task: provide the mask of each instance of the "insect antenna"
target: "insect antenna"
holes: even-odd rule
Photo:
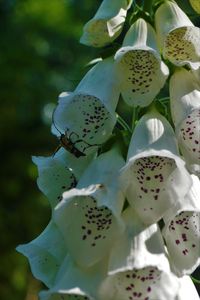
[[[62,134],[62,133],[58,128],[55,123],[54,118],[54,116],[56,108],[53,110],[52,117],[52,123],[55,128],[60,134],[61,136]]]

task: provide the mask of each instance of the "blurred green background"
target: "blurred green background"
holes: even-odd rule
[[[0,223],[1,241],[0,256],[1,260],[0,267],[0,298],[4,300],[37,300],[37,292],[41,287],[40,283],[32,277],[26,258],[16,252],[15,247],[21,243],[26,243],[38,236],[47,224],[50,217],[48,202],[38,189],[36,183],[37,171],[31,160],[31,155],[51,155],[59,142],[50,134],[51,114],[56,104],[59,93],[63,91],[69,91],[73,89],[86,71],[84,67],[91,59],[96,57],[98,51],[79,44],[79,39],[81,35],[83,25],[93,16],[101,0],[0,0],[0,80],[1,120],[0,124],[1,150],[1,181]]]

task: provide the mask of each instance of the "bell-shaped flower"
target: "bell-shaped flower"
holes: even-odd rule
[[[200,14],[200,1],[198,0],[189,0],[190,3],[193,9],[199,14]]]
[[[182,201],[178,203],[177,208],[172,206],[168,212],[164,216],[165,226],[163,230],[163,234],[166,242],[167,249],[169,254],[169,258],[173,272],[177,274],[178,276],[182,276],[186,274],[190,274],[197,268],[200,263],[200,182],[197,176],[192,175],[193,183],[192,187],[188,193]]]
[[[116,123],[116,118],[115,111],[119,98],[119,90],[116,79],[116,74],[112,58],[107,58],[97,64],[86,74],[73,93],[62,93],[59,99],[59,103],[54,113],[53,120],[53,131],[57,130],[57,135],[64,134],[74,147],[80,151],[84,155],[94,152],[97,148],[109,138]]]
[[[156,35],[154,30],[151,25],[147,23],[142,19],[138,19],[129,29],[124,39],[122,47],[116,53],[115,57],[121,92],[125,102],[131,106],[141,106],[143,107],[149,105],[164,85],[169,73],[167,66],[161,61],[161,57],[158,50],[156,42]]]
[[[103,0],[96,14],[90,21],[86,23],[83,29],[83,34],[80,40],[81,43],[89,46],[98,47],[103,47],[112,42],[119,36],[123,28],[127,12],[132,3],[132,0]]]
[[[99,156],[86,171],[79,183],[77,189],[73,189],[63,194],[63,199],[57,206],[54,211],[53,218],[63,235],[68,251],[77,264],[84,267],[88,267],[93,265],[103,258],[110,250],[114,241],[120,232],[124,230],[123,224],[120,217],[124,202],[124,194],[120,190],[120,184],[117,184],[119,175],[119,169],[124,165],[124,161],[115,149]],[[88,187],[90,181],[92,185]],[[81,187],[86,184],[86,188]],[[114,183],[112,184],[111,179]]]
[[[37,238],[32,241],[24,245],[20,245],[15,249],[27,257],[29,261],[33,275],[38,279],[42,281],[46,286],[50,288],[54,283],[55,278],[65,256],[66,256],[67,252],[63,238],[56,224],[51,221],[45,229]]]
[[[106,261],[99,263],[94,266],[90,268],[81,268],[76,265],[69,255],[67,255],[61,266],[56,278],[54,286],[50,289],[45,291],[40,292],[39,296],[40,300],[96,300],[96,292],[100,283],[105,276],[107,266]]]
[[[180,69],[176,69],[175,73],[171,76],[169,85],[170,97],[171,113],[174,124],[176,129],[184,119],[190,114],[192,110],[200,107],[200,86],[198,85],[198,81],[200,82],[200,78],[198,79],[198,73],[189,71],[183,68],[178,68]]]
[[[199,296],[194,284],[193,285],[192,279],[188,276],[184,276],[179,279],[180,287],[178,294],[176,298],[176,300],[186,300],[190,299],[195,300],[199,300]]]
[[[124,212],[122,216],[126,225],[126,229],[124,233],[113,246],[112,252],[109,264],[109,270],[107,278],[103,282],[100,288],[99,297],[100,300],[124,300],[129,299],[133,300],[142,299],[149,300],[153,299],[166,300],[175,300],[179,287],[179,283],[175,276],[170,271],[169,264],[164,252],[164,244],[156,223],[147,228],[143,225],[135,215],[132,209],[128,208]]]
[[[39,176],[37,182],[39,188],[48,198],[52,208],[56,206],[60,200],[61,202],[63,192],[70,189],[76,187],[78,180],[85,169],[91,161],[93,157],[92,155],[86,157],[82,157],[78,159],[70,153],[62,149],[60,149],[54,156],[46,157],[33,157],[33,162],[37,165]]]
[[[131,139],[129,147],[127,163],[122,172],[122,180],[128,182],[127,199],[130,204],[137,212],[144,223],[149,224],[157,222],[170,207],[175,202],[186,195],[191,185],[191,179],[189,174],[185,168],[185,163],[179,156],[175,136],[172,128],[168,121],[155,110],[153,109],[139,120]]]
[[[200,67],[200,28],[194,26],[188,17],[174,1],[165,1],[157,10],[155,14],[155,22],[158,39],[164,57],[170,61],[174,64],[178,66],[189,65],[191,68],[196,69]]]
[[[200,89],[197,83],[198,74],[194,74],[194,72],[190,72],[184,69],[180,69],[174,73],[170,80],[170,96],[172,117],[176,128],[176,133],[179,145],[182,153],[187,163],[187,165],[190,171],[200,175],[200,113]]]

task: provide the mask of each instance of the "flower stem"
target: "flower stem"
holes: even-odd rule
[[[197,279],[191,276],[190,276],[193,282],[197,284],[200,284],[200,280]]]
[[[117,115],[117,121],[123,128],[131,133],[132,133],[131,129],[123,118],[117,114],[116,117]]]
[[[152,11],[152,8],[154,0],[144,0],[143,9],[143,10],[151,15]]]

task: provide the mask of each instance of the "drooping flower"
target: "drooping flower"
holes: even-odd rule
[[[121,92],[126,103],[132,106],[146,106],[150,104],[163,86],[168,76],[169,72],[168,68],[162,61],[157,47],[155,31],[150,24],[146,23],[143,19],[138,19],[130,28],[127,33],[123,42],[122,48],[118,50],[115,56],[117,71],[119,77]]]
[[[180,149],[187,163],[187,165],[191,172],[195,173],[196,175],[200,175],[200,89],[197,83],[196,79],[195,74],[184,69],[180,69],[174,73],[170,80],[170,90],[171,106],[172,116],[176,129],[176,133]]]
[[[97,150],[97,148],[109,138],[115,125],[116,120],[115,111],[119,97],[119,90],[116,79],[112,57],[100,62],[89,71],[81,81],[73,93],[62,93],[59,99],[59,103],[54,113],[53,120],[53,132],[57,132],[58,137],[61,131],[68,138],[78,150],[85,154],[88,154]]]
[[[180,69],[176,69],[175,73],[171,76],[170,81],[169,87],[170,97],[171,113],[174,124],[177,129],[180,124],[191,112],[193,110],[200,107],[200,87],[198,84],[199,78],[198,77],[197,71],[193,72],[187,70],[183,68],[178,68]]]
[[[67,252],[63,238],[59,231],[57,226],[54,222],[50,221],[50,222],[43,232],[35,239],[29,243],[22,245],[20,245],[15,249],[27,257],[29,261],[33,275],[38,279],[42,281],[46,286],[50,288],[54,283],[57,273]]]
[[[189,0],[190,3],[193,9],[199,14],[200,14],[200,1],[198,0]]]
[[[196,69],[200,67],[200,28],[194,26],[194,25],[187,16],[174,1],[165,1],[157,10],[155,14],[155,22],[158,39],[164,58],[168,59],[174,64],[178,66],[189,65],[191,68]]]
[[[169,258],[172,270],[179,276],[182,276],[186,274],[190,274],[197,268],[200,263],[200,198],[200,182],[197,176],[192,175],[193,185],[185,197],[182,201],[178,203],[177,207],[172,207],[164,216],[165,226],[163,230],[163,234],[165,239],[169,255]]]
[[[62,149],[60,149],[55,155],[48,157],[33,157],[33,162],[37,165],[39,176],[37,180],[37,184],[40,189],[47,197],[50,203],[52,208],[56,206],[60,200],[61,202],[63,192],[68,190],[76,186],[79,179],[84,170],[90,162],[94,156],[90,155],[91,156],[83,157],[78,159],[70,153]]]
[[[99,295],[99,300],[126,300],[130,299],[133,300],[140,299],[151,300],[155,299],[164,300],[175,300],[179,289],[179,283],[177,279],[170,271],[169,264],[164,252],[164,245],[158,228],[156,224],[154,224],[147,228],[135,217],[132,209],[128,208],[122,215],[126,225],[126,229],[114,246],[109,265],[109,270],[107,278],[103,282],[100,288]]]
[[[76,188],[64,193],[62,201],[56,207],[53,214],[53,218],[62,233],[70,254],[77,264],[81,266],[88,267],[93,265],[103,258],[110,250],[114,241],[120,232],[124,230],[120,217],[124,201],[124,194],[120,190],[120,184],[118,184],[119,170],[124,164],[124,161],[115,149],[99,156],[91,165],[83,176]],[[90,181],[91,185],[87,186]],[[85,188],[81,187],[86,184]]]
[[[136,211],[145,224],[151,224],[158,221],[174,202],[184,197],[188,191],[191,185],[191,179],[189,174],[185,168],[185,163],[179,156],[175,136],[172,128],[166,119],[153,109],[141,118],[136,127],[129,146],[128,159],[123,171],[124,180],[128,181],[127,198],[129,203]]]
[[[80,40],[81,43],[89,46],[98,47],[103,47],[112,42],[119,36],[123,28],[127,12],[131,5],[132,0],[103,0],[103,1],[94,17],[90,21],[86,23],[83,29],[84,31],[82,36]]]

